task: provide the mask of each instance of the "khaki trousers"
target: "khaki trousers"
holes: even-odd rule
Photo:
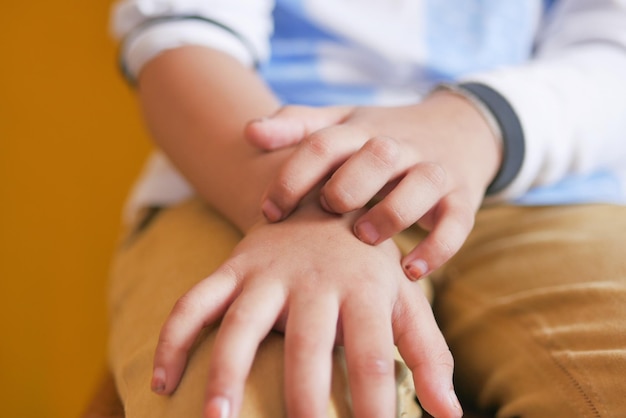
[[[435,285],[434,310],[456,360],[455,383],[464,405],[501,417],[626,417],[626,213],[626,207],[599,205],[559,207],[496,207],[480,210],[475,228],[463,249],[433,277]],[[207,369],[216,328],[206,329],[196,345],[179,388],[171,397],[159,397],[150,391],[152,358],[160,327],[176,300],[199,280],[209,275],[229,254],[241,236],[227,221],[195,199],[162,211],[142,232],[124,240],[113,264],[110,286],[110,362],[127,418],[201,417]],[[275,418],[285,416],[282,395],[282,336],[271,332],[260,348],[246,386],[242,418]],[[352,416],[341,350],[336,349],[329,417]],[[421,413],[414,401],[410,376],[398,361],[398,417],[419,417]],[[400,237],[401,246],[412,246],[419,234],[409,231]]]

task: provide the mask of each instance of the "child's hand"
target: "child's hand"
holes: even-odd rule
[[[431,309],[418,284],[406,280],[398,262],[401,255],[391,240],[376,247],[367,245],[353,238],[348,224],[354,219],[328,214],[312,204],[306,204],[285,221],[277,224],[261,223],[248,232],[229,259],[213,274],[199,283],[179,300],[162,329],[154,361],[153,389],[158,393],[171,394],[178,384],[185,367],[188,352],[201,329],[224,316],[213,347],[208,383],[205,418],[237,417],[240,408],[244,384],[260,342],[277,323],[285,333],[285,394],[288,416],[326,417],[331,377],[331,352],[337,340],[344,345],[355,418],[394,418],[395,402],[394,375],[394,341],[413,374],[417,393],[423,406],[432,414],[439,417],[458,417],[462,415],[452,385],[453,360],[433,317]]]
[[[448,92],[437,92],[416,106],[363,108],[344,107],[311,108],[307,107],[285,107],[272,117],[252,122],[246,127],[246,137],[256,146],[268,150],[297,144],[297,149],[268,188],[262,206],[266,218],[272,222],[284,219],[312,189],[321,183],[320,203],[329,212],[346,213],[365,206],[373,197],[380,197],[380,201],[355,222],[354,232],[364,243],[377,244],[415,223],[430,231],[427,237],[403,259],[402,264],[409,278],[417,279],[440,266],[460,248],[473,226],[475,214],[482,201],[485,191],[500,164],[500,145],[479,113],[465,99]]]

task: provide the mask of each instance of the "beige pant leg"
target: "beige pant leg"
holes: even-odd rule
[[[434,310],[455,358],[456,386],[463,398],[500,417],[626,417],[626,207],[598,205],[561,207],[497,207],[480,211],[475,229],[464,248],[439,274],[440,285],[435,292]]]
[[[176,300],[198,281],[206,277],[227,258],[241,237],[237,230],[217,214],[198,201],[194,200],[163,211],[137,238],[121,248],[113,265],[110,289],[110,363],[125,409],[127,418],[201,417],[206,379],[212,344],[216,333],[215,328],[206,330],[201,337],[191,357],[181,384],[173,396],[164,397],[153,394],[150,390],[152,359],[160,328]],[[276,333],[270,333],[259,349],[246,385],[241,418],[277,418],[285,416],[283,397],[283,337]],[[329,407],[329,417],[346,418],[351,416],[347,383],[341,353],[338,349],[334,356],[334,364],[331,401]],[[413,401],[413,394],[410,389],[410,376],[399,366],[398,379],[405,382],[399,386],[399,416],[410,418],[422,415]]]

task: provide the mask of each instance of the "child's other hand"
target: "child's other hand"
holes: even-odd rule
[[[178,301],[162,329],[154,360],[153,390],[161,394],[172,394],[184,371],[189,350],[202,328],[223,317],[213,348],[206,393],[205,418],[237,417],[243,397],[244,384],[259,344],[276,324],[285,334],[285,395],[288,417],[327,417],[331,377],[331,353],[337,340],[344,345],[355,418],[393,418],[396,405],[394,381],[394,342],[412,372],[418,396],[423,406],[432,414],[439,417],[459,417],[463,414],[458,406],[452,384],[453,360],[433,317],[431,309],[418,284],[406,280],[399,264],[400,253],[391,240],[373,247],[354,239],[349,227],[351,219],[326,213],[315,205],[309,204],[299,209],[283,222],[275,224],[261,223],[249,231],[228,260],[213,274],[199,283]]]
[[[470,103],[453,93],[441,91],[430,96],[421,104],[398,107],[333,107],[319,108],[287,106],[271,117],[251,122],[246,129],[246,136],[251,143],[267,151],[295,144],[296,150],[267,189],[261,208],[270,222],[283,220],[311,190],[321,183],[320,203],[329,212],[346,213],[365,206],[373,197],[381,199],[354,223],[354,232],[364,243],[377,244],[417,222],[421,227],[430,231],[427,237],[401,261],[409,278],[417,279],[442,265],[460,248],[473,226],[475,214],[482,201],[486,189],[500,165],[500,145],[482,117]]]

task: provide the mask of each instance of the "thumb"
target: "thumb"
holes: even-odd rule
[[[342,122],[352,113],[354,107],[344,106],[315,107],[290,105],[281,108],[271,116],[253,120],[246,125],[244,133],[246,139],[253,145],[264,150],[272,150],[297,144],[312,133],[316,131]]]

